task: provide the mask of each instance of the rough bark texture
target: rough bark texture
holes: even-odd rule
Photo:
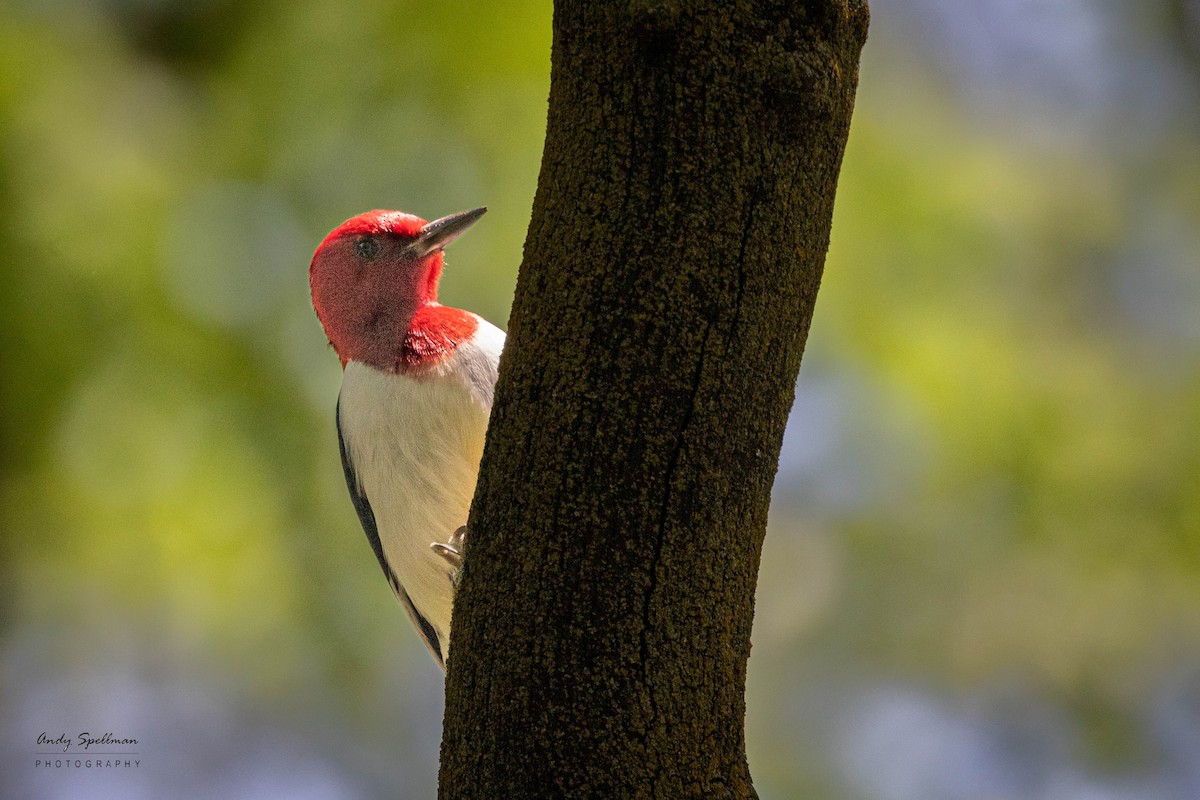
[[[754,796],[744,750],[744,689],[757,569],[778,455],[826,253],[838,172],[849,125],[868,16],[866,0],[747,0],[743,2],[560,0],[556,2],[547,140],[470,527],[467,566],[455,609],[440,778],[442,798],[705,798]]]

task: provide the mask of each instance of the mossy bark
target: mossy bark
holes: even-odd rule
[[[849,126],[868,14],[865,0],[747,0],[743,2],[558,0],[555,13],[547,141],[470,526],[467,563],[455,610],[440,777],[441,798],[705,798],[754,796],[744,748],[744,690],[757,570],[778,454],[827,249],[837,177]]]

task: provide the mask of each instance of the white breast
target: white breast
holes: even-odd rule
[[[436,629],[444,655],[448,649],[453,595],[448,563],[429,547],[434,541],[445,542],[456,529],[466,523],[483,448],[499,356],[505,334],[482,319],[473,341],[461,345],[450,357],[415,376],[386,373],[352,360],[346,367],[339,401],[342,433],[361,488],[373,510],[386,559],[415,607]]]

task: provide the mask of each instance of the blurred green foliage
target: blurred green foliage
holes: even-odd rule
[[[195,3],[45,1],[0,6],[0,360],[0,507],[7,742],[23,754],[40,730],[91,724],[137,727],[160,753],[121,795],[249,796],[256,771],[289,774],[323,796],[429,795],[436,770],[438,676],[398,611],[363,540],[343,487],[331,414],[341,373],[309,306],[306,268],[313,246],[340,220],[370,207],[400,208],[431,217],[486,203],[492,211],[450,254],[442,300],[505,322],[538,171],[549,77],[548,3]],[[1137,724],[1139,712],[1200,658],[1200,139],[1186,114],[1153,133],[1038,140],[972,111],[877,13],[842,180],[829,260],[783,461],[763,564],[749,702],[751,762],[764,797],[875,797],[840,766],[828,729],[846,730],[845,703],[877,685],[914,685],[952,705],[995,685],[1069,718],[1085,744],[1067,758],[1106,766],[1155,757],[1156,741]],[[95,786],[20,771],[5,778],[15,795],[76,796]],[[272,735],[286,739],[267,761],[244,757]],[[1095,122],[1121,131],[1121,115]],[[324,764],[314,779],[297,764]]]

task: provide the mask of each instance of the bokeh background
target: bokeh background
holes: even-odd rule
[[[332,417],[341,372],[309,307],[306,264],[320,236],[347,216],[374,207],[400,207],[431,217],[486,203],[492,212],[450,251],[442,299],[505,323],[538,171],[548,87],[549,2],[6,0],[0,4],[0,553],[0,796],[16,798],[415,798],[435,796],[442,681],[379,574],[344,491]],[[764,800],[1186,800],[1200,797],[1200,3],[1195,0],[876,0],[826,273],[781,461],[761,576],[748,697],[749,761]],[[139,738],[140,769],[34,769],[36,736],[84,731]]]

